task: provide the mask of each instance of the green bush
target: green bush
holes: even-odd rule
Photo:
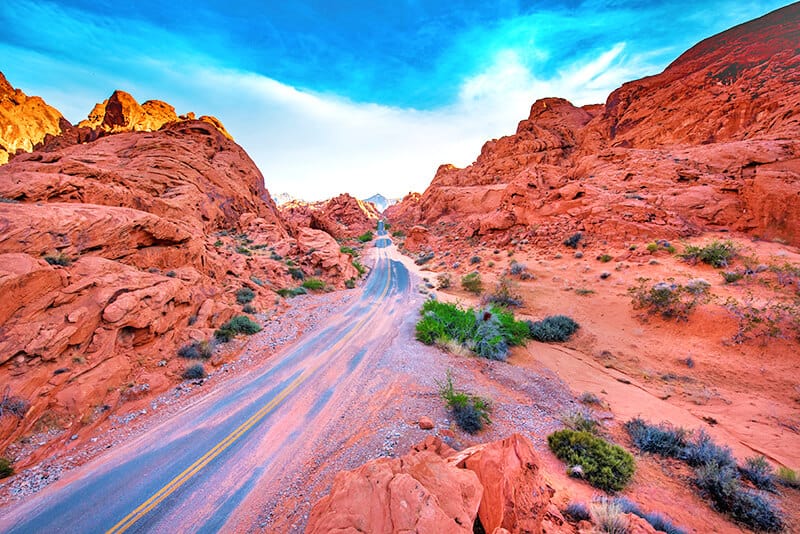
[[[247,287],[243,287],[236,291],[236,297],[237,303],[243,305],[249,303],[254,300],[255,296],[255,292],[251,289]]]
[[[392,232],[392,237],[401,238],[405,237],[406,235],[404,231],[400,230],[397,230]]]
[[[556,315],[554,316],[549,316],[542,320],[534,322],[529,321],[527,322],[531,338],[541,342],[561,342],[569,340],[572,335],[578,330],[579,324],[569,317],[562,315]]]
[[[353,257],[358,257],[358,252],[354,248],[346,246],[341,246],[340,248],[340,252],[346,254],[347,254]]]
[[[289,273],[293,280],[304,280],[305,276],[304,272],[299,268],[295,267],[294,267],[288,269],[288,275]]]
[[[611,262],[610,261],[614,258],[608,254],[605,254],[597,256],[597,260],[603,263]]]
[[[778,470],[776,477],[777,481],[782,485],[788,487],[797,489],[800,488],[800,478],[795,471],[787,467],[781,466]]]
[[[237,246],[236,251],[238,253],[247,256],[252,256],[252,254],[251,250],[244,246],[239,245],[241,246]]]
[[[577,522],[582,521],[587,521],[591,519],[591,515],[589,509],[586,504],[579,502],[570,502],[564,510],[564,514],[573,520]]]
[[[355,260],[352,263],[352,264],[359,274],[359,276],[363,276],[367,271],[366,267],[363,266],[359,261]]]
[[[486,425],[492,423],[489,415],[491,411],[491,402],[487,399],[454,389],[451,372],[447,372],[446,379],[442,382],[437,382],[440,397],[445,401],[458,426],[463,430],[471,434],[477,433]]]
[[[475,294],[480,294],[483,289],[483,285],[481,277],[478,272],[472,272],[462,277],[461,282],[462,288],[465,290]]]
[[[606,491],[617,491],[623,489],[633,476],[635,469],[634,459],[631,454],[620,447],[609,443],[603,439],[588,432],[563,429],[548,436],[548,445],[555,455],[569,466],[580,466],[584,477],[590,484]]]
[[[359,236],[357,238],[359,242],[365,243],[373,240],[374,236],[374,235],[372,231],[368,231],[363,234]]]
[[[183,372],[182,377],[187,380],[201,379],[206,376],[205,370],[202,364],[195,364],[186,368]]]
[[[699,261],[711,265],[716,268],[727,267],[730,261],[736,256],[737,250],[736,244],[729,240],[722,242],[716,240],[711,243],[703,247],[692,245],[687,245],[683,253],[678,255],[683,259],[692,263]]]
[[[746,458],[744,465],[739,468],[741,474],[755,486],[759,489],[767,491],[773,491],[776,489],[775,484],[775,474],[772,467],[763,455]]]
[[[12,476],[14,472],[11,461],[6,458],[0,457],[0,479],[6,478]]]
[[[243,312],[249,314],[253,314],[257,313],[257,309],[253,306],[250,304],[245,304],[242,309]]]
[[[723,279],[726,284],[734,283],[740,280],[744,277],[744,274],[738,271],[724,271],[720,273]]]
[[[476,327],[472,342],[473,350],[480,356],[492,360],[499,360],[503,361],[507,358],[508,348],[508,341],[501,330],[501,324],[497,314],[489,310],[484,311],[479,310],[475,312],[476,320]]]
[[[345,280],[344,284],[347,289],[351,289],[355,288],[356,283],[354,278],[350,278],[350,279]]]
[[[44,259],[49,265],[67,266],[71,265],[72,261],[68,256],[62,253],[55,254],[49,255],[44,256]]]
[[[282,297],[287,298],[295,297],[296,296],[303,295],[307,294],[307,290],[303,287],[298,287],[294,288],[285,288],[279,289],[275,292]]]
[[[253,335],[261,330],[261,326],[254,322],[249,317],[242,315],[234,317],[222,325],[219,329],[215,331],[215,338],[223,342],[229,341],[238,334]]]
[[[308,278],[302,283],[302,287],[309,290],[321,290],[325,288],[325,282],[317,278]]]
[[[450,288],[452,282],[451,277],[449,273],[442,273],[437,276],[437,289],[446,289]]]

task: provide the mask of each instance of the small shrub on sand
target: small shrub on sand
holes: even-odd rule
[[[548,436],[548,445],[555,455],[569,466],[580,466],[584,478],[592,485],[606,491],[617,491],[623,489],[634,475],[635,465],[632,455],[620,447],[588,432],[563,429]]]
[[[229,341],[238,334],[253,335],[261,330],[261,326],[248,317],[243,315],[239,315],[234,317],[222,325],[219,329],[215,331],[215,338],[223,342]]]
[[[778,470],[776,477],[777,482],[786,487],[800,489],[800,478],[795,471],[787,467],[781,466]]]
[[[247,287],[243,287],[236,291],[236,297],[237,303],[243,305],[251,302],[255,298],[255,294],[253,290]]]
[[[437,383],[439,387],[439,395],[445,402],[459,427],[470,434],[478,433],[485,425],[492,423],[489,416],[491,412],[491,402],[487,399],[454,389],[452,374],[448,371],[445,380]]]
[[[591,504],[591,516],[599,532],[607,534],[627,534],[630,527],[628,518],[624,514],[619,504],[613,500],[602,498]]]
[[[587,521],[591,519],[591,516],[589,508],[585,503],[572,501],[574,502],[570,502],[564,510],[564,514],[570,518],[574,521]]]
[[[483,304],[494,304],[506,307],[517,307],[522,306],[523,300],[515,284],[509,278],[503,277],[497,283],[495,289],[491,294],[485,295],[482,300]]]
[[[464,276],[461,280],[461,284],[463,289],[477,295],[481,293],[483,289],[483,285],[481,277],[478,272],[473,272]]]
[[[541,342],[561,342],[569,340],[579,327],[579,324],[569,317],[562,315],[556,315],[554,316],[549,316],[542,320],[534,322],[528,321],[531,338]]]
[[[681,456],[687,444],[687,433],[685,429],[673,427],[667,424],[655,425],[648,424],[640,418],[635,418],[626,422],[624,426],[631,438],[634,445],[642,451],[661,455],[661,456],[677,458]]]
[[[740,473],[756,487],[759,489],[767,491],[775,491],[775,473],[772,467],[763,455],[746,458],[744,465],[740,466]]]
[[[703,262],[717,268],[727,267],[729,263],[737,254],[737,249],[736,244],[729,240],[722,242],[716,240],[711,243],[703,247],[692,245],[687,245],[683,253],[678,256],[691,263]]]
[[[180,357],[188,359],[209,359],[213,354],[214,347],[212,342],[208,340],[203,340],[201,341],[194,341],[179,348],[177,353]]]
[[[6,478],[12,476],[14,472],[11,461],[6,458],[0,457],[0,479]]]
[[[325,285],[324,281],[318,278],[308,278],[302,283],[302,287],[309,290],[320,290],[324,289]]]
[[[359,242],[364,243],[372,241],[374,237],[374,235],[372,231],[368,231],[363,234],[359,236],[357,238]]]
[[[600,422],[595,419],[590,411],[584,408],[580,409],[575,409],[562,415],[561,422],[568,428],[577,431],[582,431],[597,434],[600,427]]]
[[[649,286],[647,278],[639,278],[639,285],[629,288],[628,292],[632,298],[632,303],[635,309],[642,309],[652,315],[659,315],[666,319],[672,319],[687,320],[690,313],[698,304],[705,303],[710,299],[708,283],[701,280],[690,280],[685,286],[670,281],[666,282],[659,282]]]
[[[437,289],[441,290],[450,288],[452,282],[451,277],[449,273],[442,273],[437,276]]]
[[[62,253],[53,254],[44,256],[44,260],[51,265],[63,266],[67,266],[71,265],[72,261],[68,256]]]
[[[195,364],[186,368],[182,374],[182,377],[187,380],[192,380],[201,379],[206,376],[205,370],[202,364]]]
[[[577,249],[579,243],[582,239],[584,235],[580,232],[576,232],[578,233],[573,234],[564,240],[563,243],[566,246],[575,249]]]

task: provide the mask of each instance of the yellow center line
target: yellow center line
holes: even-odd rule
[[[322,362],[311,370],[306,370],[256,413],[196,461],[107,531],[106,534],[121,533],[127,530],[206,466],[273,410],[292,392],[326,362]],[[367,315],[346,335],[329,350],[336,350],[353,336],[376,312],[376,307]],[[376,300],[380,300],[386,296],[390,287],[391,275],[391,269],[387,266],[387,276],[385,285],[380,295]],[[382,254],[380,259],[388,259],[388,254]]]

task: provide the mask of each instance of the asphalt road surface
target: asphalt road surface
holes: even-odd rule
[[[249,498],[256,489],[261,494],[277,491],[268,482],[290,468],[302,473],[303,463],[310,461],[314,451],[304,451],[302,444],[309,443],[330,418],[339,417],[337,407],[358,403],[360,378],[370,375],[369,350],[390,326],[384,316],[411,292],[409,273],[401,262],[392,259],[389,240],[381,222],[375,243],[377,259],[360,295],[349,308],[320,325],[289,348],[271,358],[265,367],[221,384],[214,391],[145,434],[70,472],[66,477],[20,504],[0,512],[0,532],[25,533],[69,532],[81,533],[124,532],[207,532],[252,530],[247,518],[258,511],[242,509],[255,506]]]

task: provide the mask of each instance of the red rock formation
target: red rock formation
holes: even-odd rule
[[[101,103],[97,103],[86,119],[79,123],[77,127],[113,133],[136,131],[153,131],[158,130],[167,124],[182,121],[194,120],[194,113],[179,117],[176,113],[174,107],[162,101],[156,100],[149,100],[140,105],[129,93],[117,89],[108,99]],[[214,126],[228,138],[233,139],[218,119],[210,116],[202,116],[198,119]]]
[[[384,212],[389,220],[407,228],[422,223],[443,235],[503,242],[516,238],[553,245],[579,229],[590,238],[620,240],[685,236],[707,229],[727,228],[800,244],[800,203],[792,201],[800,195],[800,94],[800,55],[795,48],[800,30],[800,5],[795,4],[701,42],[672,63],[663,73],[625,85],[611,94],[604,106],[575,107],[563,99],[543,99],[533,104],[529,118],[520,123],[516,134],[486,143],[475,163],[465,169],[441,166],[428,189],[419,197],[411,196]]]
[[[0,196],[14,201],[0,203],[0,291],[6,297],[0,303],[0,383],[9,386],[12,394],[31,401],[31,410],[23,420],[4,418],[0,430],[0,448],[32,430],[40,418],[57,418],[59,426],[79,425],[107,415],[132,397],[130,391],[160,393],[179,380],[185,363],[175,356],[177,347],[189,341],[211,338],[215,328],[241,310],[234,293],[244,285],[256,292],[255,307],[262,310],[274,304],[275,290],[294,284],[281,255],[290,255],[308,274],[317,273],[330,284],[339,285],[357,274],[348,256],[341,254],[338,244],[324,232],[306,229],[293,238],[264,185],[264,178],[244,151],[207,121],[188,120],[166,124],[159,131],[110,134],[88,143],[59,145],[57,137],[42,150],[19,155],[0,169]]]
[[[408,532],[431,533],[471,533],[474,520],[481,497],[482,486],[473,472],[452,466],[434,450],[423,447],[400,458],[383,458],[371,461],[356,470],[337,474],[329,495],[320,500],[310,512],[306,533],[350,532],[391,533]]]
[[[438,438],[430,437],[401,458],[372,460],[354,471],[338,473],[329,494],[312,508],[306,532],[413,532],[428,533],[451,532],[471,532],[477,515],[486,532],[518,534],[531,532],[566,533],[576,531],[550,502],[554,491],[543,481],[539,460],[529,440],[517,434],[503,440],[478,446],[456,453]]]
[[[280,206],[281,212],[286,219],[297,226],[323,230],[338,239],[357,236],[375,228],[380,215],[372,203],[359,200],[346,193],[325,201],[310,203],[299,201],[292,201]]]
[[[47,134],[56,135],[70,125],[59,111],[48,105],[39,97],[34,96],[30,97],[20,90],[14,88],[9,84],[4,75],[0,71],[0,164],[5,164],[18,151],[31,151],[36,144],[41,142]]]

